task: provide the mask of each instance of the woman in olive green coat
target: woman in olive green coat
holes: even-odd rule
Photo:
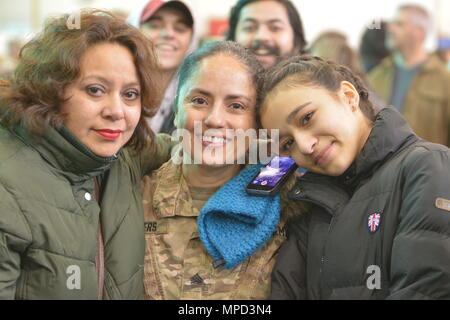
[[[142,229],[143,211],[139,183],[142,176],[168,159],[168,140],[161,136],[156,144],[154,136],[146,125],[145,117],[155,113],[158,97],[155,82],[158,78],[156,59],[150,44],[140,32],[105,12],[89,11],[82,13],[78,28],[69,29],[67,25],[68,15],[48,21],[45,30],[22,48],[20,63],[13,77],[0,86],[0,299],[138,299],[143,293],[144,234]]]

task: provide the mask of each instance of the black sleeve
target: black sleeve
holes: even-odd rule
[[[306,291],[306,260],[308,229],[309,214],[305,213],[301,217],[288,221],[288,237],[281,247],[277,259],[275,266],[272,272],[271,293],[269,299],[274,300],[301,300],[307,298]]]
[[[407,163],[401,208],[399,214],[399,222],[393,243],[390,273],[391,282],[389,299],[450,299],[450,151],[433,151],[417,154]]]

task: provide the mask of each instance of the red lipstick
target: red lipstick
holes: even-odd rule
[[[95,132],[102,136],[104,138],[110,140],[115,140],[119,137],[122,132],[121,130],[99,129],[101,130],[95,130]]]

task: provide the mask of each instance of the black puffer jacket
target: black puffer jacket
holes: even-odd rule
[[[443,146],[429,143],[419,139],[395,110],[391,108],[380,111],[373,130],[360,155],[353,165],[340,177],[329,177],[308,173],[299,180],[291,192],[291,198],[311,203],[312,211],[291,222],[287,240],[280,250],[272,277],[272,299],[450,299],[450,150]]]

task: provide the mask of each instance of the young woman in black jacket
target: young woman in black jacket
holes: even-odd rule
[[[309,202],[311,208],[310,212],[291,222],[287,241],[280,250],[272,277],[272,299],[450,299],[450,151],[446,147],[424,141],[414,134],[401,115],[392,108],[385,108],[375,115],[364,84],[345,67],[316,57],[304,56],[290,58],[267,72],[259,111],[261,124],[267,129],[279,129],[280,154],[291,157],[308,172],[298,180],[290,195],[292,200]]]

